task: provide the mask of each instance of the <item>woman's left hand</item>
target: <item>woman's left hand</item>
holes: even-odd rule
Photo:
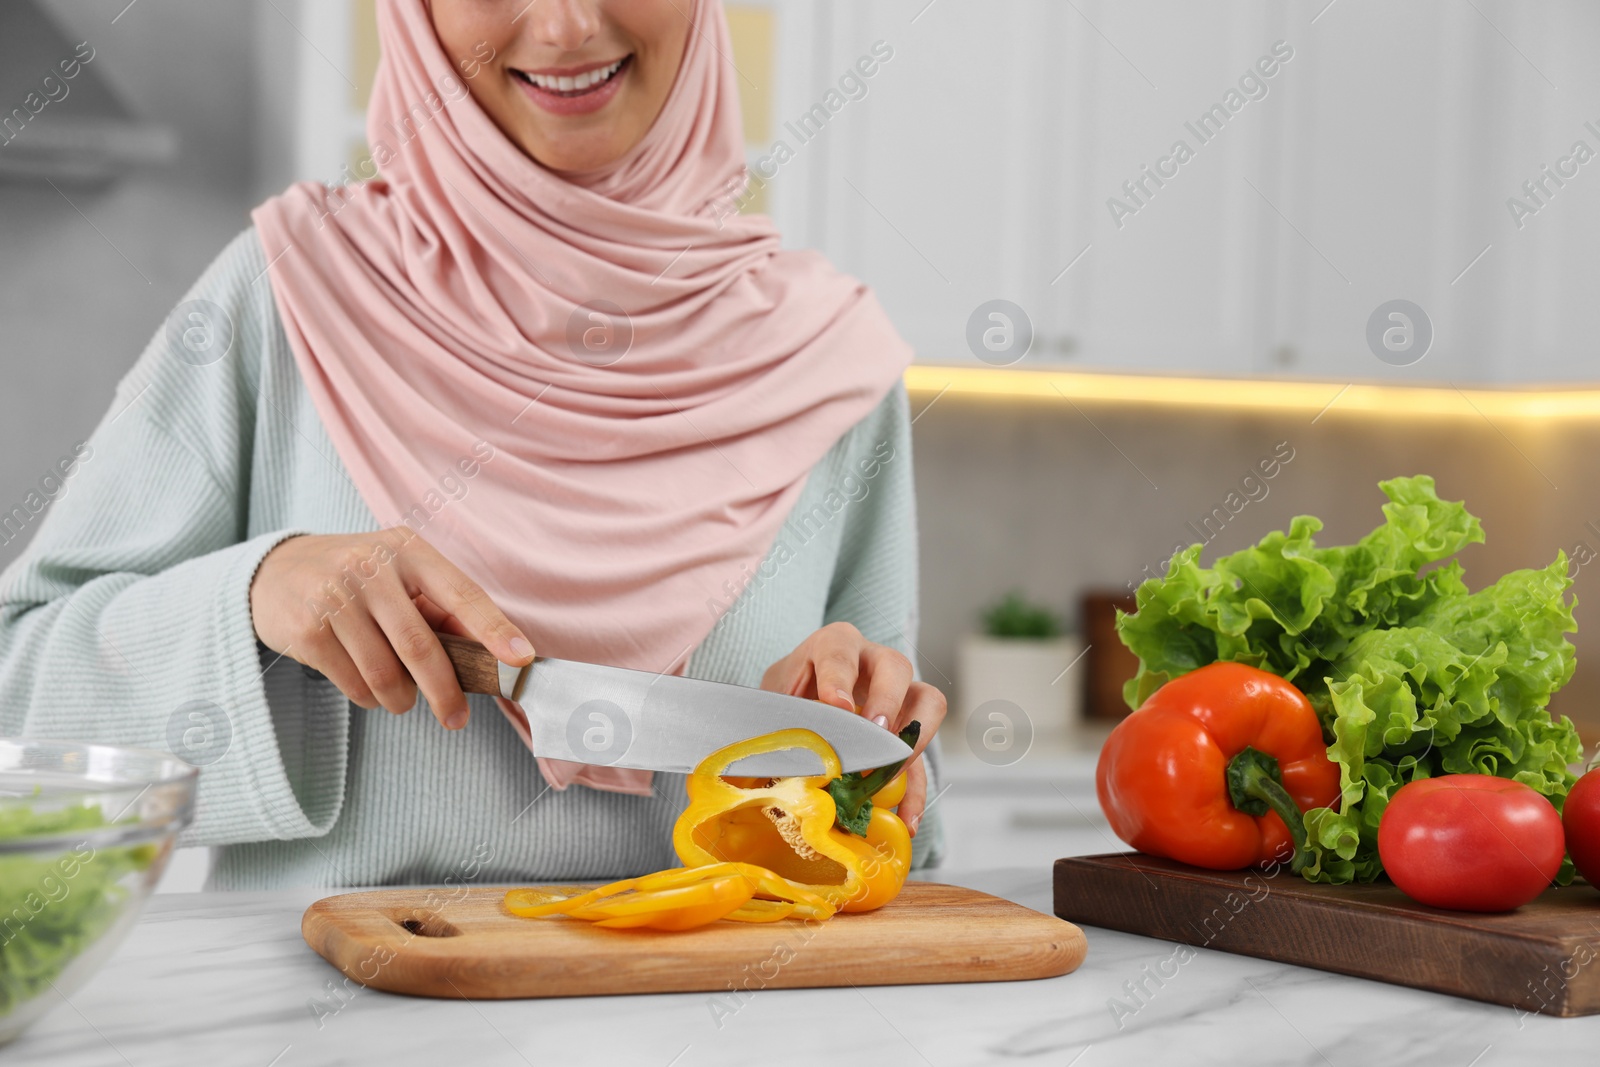
[[[897,810],[914,836],[926,808],[927,778],[921,753],[940,727],[946,713],[946,698],[936,687],[914,680],[911,660],[894,649],[868,641],[852,624],[838,621],[818,630],[765,672],[760,688],[821,701],[860,714],[896,734],[915,719],[922,726],[913,757],[907,765],[907,792]]]

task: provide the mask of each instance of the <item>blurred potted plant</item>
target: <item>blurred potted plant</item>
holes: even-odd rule
[[[1059,617],[1047,607],[1028,600],[1020,591],[1012,590],[982,613],[982,631],[962,638],[958,651],[957,708],[963,728],[974,710],[990,700],[1007,700],[1024,710],[1032,726],[1034,743],[1058,746],[1071,742],[1078,716],[1080,687],[1065,674],[1081,652],[1081,641],[1065,632]]]

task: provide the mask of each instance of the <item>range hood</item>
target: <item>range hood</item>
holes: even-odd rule
[[[101,77],[96,65],[104,62],[91,42],[77,43],[70,41],[33,0],[0,0],[0,180],[49,180],[77,184],[97,184],[114,179],[135,168],[168,164],[177,156],[177,137],[169,127],[137,121]]]

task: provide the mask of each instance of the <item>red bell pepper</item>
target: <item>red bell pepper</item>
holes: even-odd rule
[[[1166,683],[1113,730],[1101,752],[1096,776],[1100,803],[1117,836],[1140,851],[1207,868],[1225,870],[1268,865],[1292,857],[1291,868],[1297,871],[1307,862],[1302,811],[1335,804],[1339,796],[1339,768],[1329,759],[1317,715],[1303,694],[1284,678],[1244,664],[1218,661]]]

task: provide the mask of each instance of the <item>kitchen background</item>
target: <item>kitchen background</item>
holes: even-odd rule
[[[1206,558],[1244,546],[1304,511],[1324,518],[1327,542],[1353,540],[1379,520],[1379,478],[1425,471],[1482,517],[1489,541],[1463,553],[1470,584],[1567,553],[1575,557],[1580,670],[1554,706],[1600,741],[1599,548],[1599,290],[1600,146],[1600,7],[1575,1],[1113,3],[1108,0],[754,0],[729,4],[753,180],[740,208],[774,215],[792,246],[815,246],[872,285],[920,357],[911,376],[922,543],[921,673],[951,694],[949,819],[954,859],[965,866],[1109,849],[1088,776],[1104,722],[1086,725],[1085,686],[1123,669],[1080,606],[1093,593],[1125,594],[1179,545],[1210,537]],[[365,164],[364,102],[377,55],[369,0],[11,0],[0,14],[0,513],[16,514],[49,474],[106,412],[116,381],[256,202],[293,180],[346,178]],[[1051,678],[1031,682],[969,641],[986,609],[1010,589],[1048,609],[1074,637],[1050,646]],[[33,111],[58,60],[82,60],[68,94]],[[0,567],[28,541],[32,514],[0,529]],[[1000,696],[1021,707],[1022,724],[963,713]],[[993,723],[1034,736],[998,749],[982,740]],[[198,857],[171,884],[198,878]]]

